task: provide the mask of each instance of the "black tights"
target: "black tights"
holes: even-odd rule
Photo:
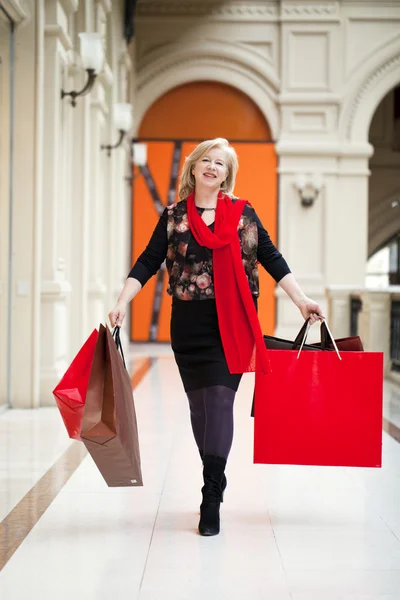
[[[199,450],[206,454],[211,454],[226,458],[228,457],[231,447],[233,438],[233,410],[234,400],[236,392],[232,389],[228,387],[219,385],[202,388],[187,392],[189,401],[191,422],[194,436]]]

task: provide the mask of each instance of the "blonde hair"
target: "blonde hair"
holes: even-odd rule
[[[215,139],[203,141],[197,146],[185,160],[181,174],[178,193],[180,199],[186,199],[194,190],[196,185],[195,178],[192,172],[193,168],[198,160],[209,153],[213,148],[219,148],[225,153],[228,173],[226,180],[221,184],[221,191],[232,197],[238,168],[238,158],[235,150],[225,138],[215,138]]]

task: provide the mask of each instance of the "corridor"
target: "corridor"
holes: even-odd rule
[[[227,470],[228,485],[221,511],[221,535],[206,539],[197,534],[201,479],[200,459],[192,439],[186,397],[169,347],[136,345],[129,356],[139,428],[144,484],[143,488],[107,488],[83,444],[69,440],[56,408],[6,411],[0,417],[0,599],[5,600],[109,600],[265,600],[400,600],[400,392],[390,382],[385,384],[384,428],[383,441],[383,469],[359,469],[252,465],[251,374],[244,377],[236,399],[234,444]]]

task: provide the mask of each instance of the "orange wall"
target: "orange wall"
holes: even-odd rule
[[[239,140],[270,140],[271,136],[268,124],[259,109],[247,95],[235,88],[216,82],[194,82],[175,88],[157,100],[146,113],[140,126],[139,133],[139,138],[188,139],[202,140],[217,137]]]
[[[248,97],[233,88],[220,84],[201,82],[176,88],[155,103],[146,114],[139,131],[139,139],[146,139],[148,146],[148,165],[162,201],[166,205],[174,144],[172,140],[186,138],[199,140],[215,137],[226,137],[231,140],[253,140],[257,143],[235,141],[234,145],[239,157],[239,168],[235,194],[250,201],[274,242],[276,242],[277,210],[277,160],[274,144],[257,141],[269,139],[269,128],[259,110]],[[132,264],[144,249],[159,218],[142,175],[134,179],[132,219]],[[132,302],[131,335],[133,341],[148,341],[156,279],[154,276]],[[274,296],[275,282],[260,266],[260,277],[261,297],[259,303],[259,314],[263,332],[271,334],[275,329],[275,300]],[[169,341],[169,327],[171,299],[165,292],[167,284],[167,273],[165,275],[157,337],[157,341]],[[183,142],[180,169],[185,158],[198,142]],[[172,141],[147,141],[149,138],[168,138]]]

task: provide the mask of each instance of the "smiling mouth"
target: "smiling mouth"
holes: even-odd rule
[[[204,173],[204,176],[211,178],[216,178],[216,175],[215,175],[211,173]]]

